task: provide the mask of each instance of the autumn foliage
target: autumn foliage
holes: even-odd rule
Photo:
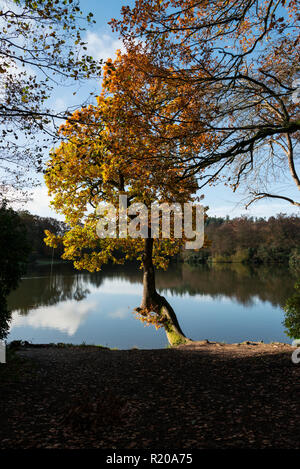
[[[290,180],[299,191],[300,183],[295,161],[300,128],[299,113],[299,14],[296,0],[250,0],[203,1],[191,0],[137,0],[134,7],[123,7],[121,19],[111,21],[113,29],[119,32],[129,51],[140,49],[151,61],[147,66],[148,80],[160,78],[167,86],[175,85],[180,105],[169,119],[168,125],[176,124],[180,132],[172,136],[179,142],[184,142],[192,149],[196,148],[201,135],[209,138],[209,145],[200,147],[196,158],[186,159],[186,171],[197,178],[200,186],[212,184],[221,179],[236,190],[242,182],[248,191],[248,204],[266,197],[284,200],[294,205],[300,206],[288,190],[279,192],[272,185],[282,179],[283,174],[289,174]],[[138,66],[145,71],[145,64],[143,59]],[[147,112],[141,105],[140,113]]]
[[[127,259],[138,258],[144,270],[144,293],[139,315],[149,321],[164,326],[170,334],[176,329],[177,336],[184,337],[172,309],[165,299],[156,292],[154,266],[166,268],[169,256],[177,253],[184,240],[171,235],[170,239],[112,238],[99,239],[96,232],[98,204],[112,203],[116,208],[119,195],[127,195],[129,204],[140,202],[150,208],[152,203],[184,203],[196,200],[198,190],[208,184],[213,184],[223,178],[235,191],[243,181],[251,185],[249,203],[265,197],[281,198],[297,206],[298,202],[288,195],[269,192],[268,186],[286,166],[294,183],[300,190],[300,183],[295,164],[295,150],[299,137],[299,105],[294,98],[296,70],[299,62],[298,34],[298,15],[295,1],[251,0],[204,1],[186,0],[136,0],[134,8],[124,7],[122,20],[112,20],[113,29],[121,33],[127,53],[118,52],[115,60],[107,60],[103,70],[102,89],[95,104],[75,112],[60,129],[62,144],[52,152],[46,174],[46,182],[56,210],[64,215],[70,229],[60,240],[48,232],[46,242],[54,247],[61,241],[64,246],[63,258],[73,260],[76,267],[95,271],[108,262],[122,263]]]

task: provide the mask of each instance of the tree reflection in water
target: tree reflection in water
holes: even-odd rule
[[[47,269],[39,268],[34,272],[29,272],[20,285],[17,291],[10,295],[8,300],[9,306],[12,312],[17,311],[22,315],[28,314],[32,310],[44,306],[52,306],[64,301],[71,300],[82,301],[88,296],[90,292],[86,284],[85,275],[79,274],[68,266],[62,266],[65,268],[54,268],[52,275],[46,275]]]
[[[221,298],[228,298],[244,306],[250,306],[257,300],[271,303],[274,307],[283,306],[288,298],[294,294],[293,286],[297,275],[286,267],[277,265],[267,266],[251,266],[240,264],[222,264],[194,266],[183,264],[172,264],[167,272],[157,271],[157,290],[165,294],[181,296],[188,295],[192,297],[196,295],[207,295],[217,300]],[[9,299],[9,307],[11,311],[16,311],[22,315],[26,315],[32,310],[44,306],[52,306],[68,300],[84,301],[90,293],[91,289],[95,290],[99,289],[105,280],[124,280],[140,288],[142,281],[142,273],[137,270],[135,265],[117,266],[106,266],[102,272],[90,274],[91,273],[78,272],[69,265],[57,265],[53,270],[53,275],[49,276],[49,267],[40,267],[27,274],[17,291],[12,294]]]
[[[293,339],[300,339],[300,281],[299,279],[295,286],[295,290],[293,295],[287,299],[284,308],[285,314],[285,318],[283,323],[286,328],[286,334]]]

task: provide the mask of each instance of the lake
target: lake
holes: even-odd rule
[[[152,326],[146,326],[137,319],[132,311],[140,304],[142,292],[142,273],[135,265],[123,266],[108,266],[100,273],[77,272],[68,264],[58,264],[53,266],[53,271],[49,265],[36,267],[28,271],[17,290],[9,296],[9,306],[12,312],[11,328],[7,340],[26,340],[35,343],[54,343],[61,342],[77,344],[85,343],[126,349],[134,347],[143,348],[162,348],[168,345],[164,329],[157,330]],[[288,268],[276,265],[253,267],[240,264],[223,264],[191,266],[187,264],[171,264],[168,271],[157,271],[157,287],[160,293],[164,295],[174,308],[183,331],[189,337],[196,340],[206,339],[230,343],[251,340],[268,342],[275,341],[290,343],[293,341],[285,333],[282,323],[284,316],[281,306],[292,293],[296,278]]]

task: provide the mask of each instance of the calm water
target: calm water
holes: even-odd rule
[[[140,305],[142,290],[142,273],[135,267],[107,267],[103,272],[94,274],[74,271],[70,265],[56,265],[50,277],[50,266],[44,266],[28,273],[17,290],[9,297],[9,307],[13,311],[10,333],[7,340],[27,340],[36,343],[58,342],[100,344],[124,349],[136,346],[140,348],[159,348],[167,346],[167,342],[164,330],[155,330],[154,326],[146,327],[132,313],[133,308]],[[165,272],[157,272],[157,288],[169,301],[173,307],[183,330],[189,338],[200,340],[205,339],[229,342],[234,342],[246,340],[281,341],[291,343],[291,339],[286,336],[282,322],[284,316],[281,306],[293,292],[293,285],[296,279],[289,270],[278,266],[251,268],[239,264],[229,265],[219,264],[213,267],[201,266],[194,267],[174,264]]]

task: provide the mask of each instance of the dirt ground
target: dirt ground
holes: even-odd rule
[[[291,355],[294,349],[290,345],[248,343],[228,345],[203,341],[170,349],[150,350],[110,350],[93,346],[66,347],[34,346],[20,347],[6,365],[0,365],[0,449],[41,448],[55,448],[156,449],[283,448],[300,448],[300,442],[300,365],[292,364]]]

